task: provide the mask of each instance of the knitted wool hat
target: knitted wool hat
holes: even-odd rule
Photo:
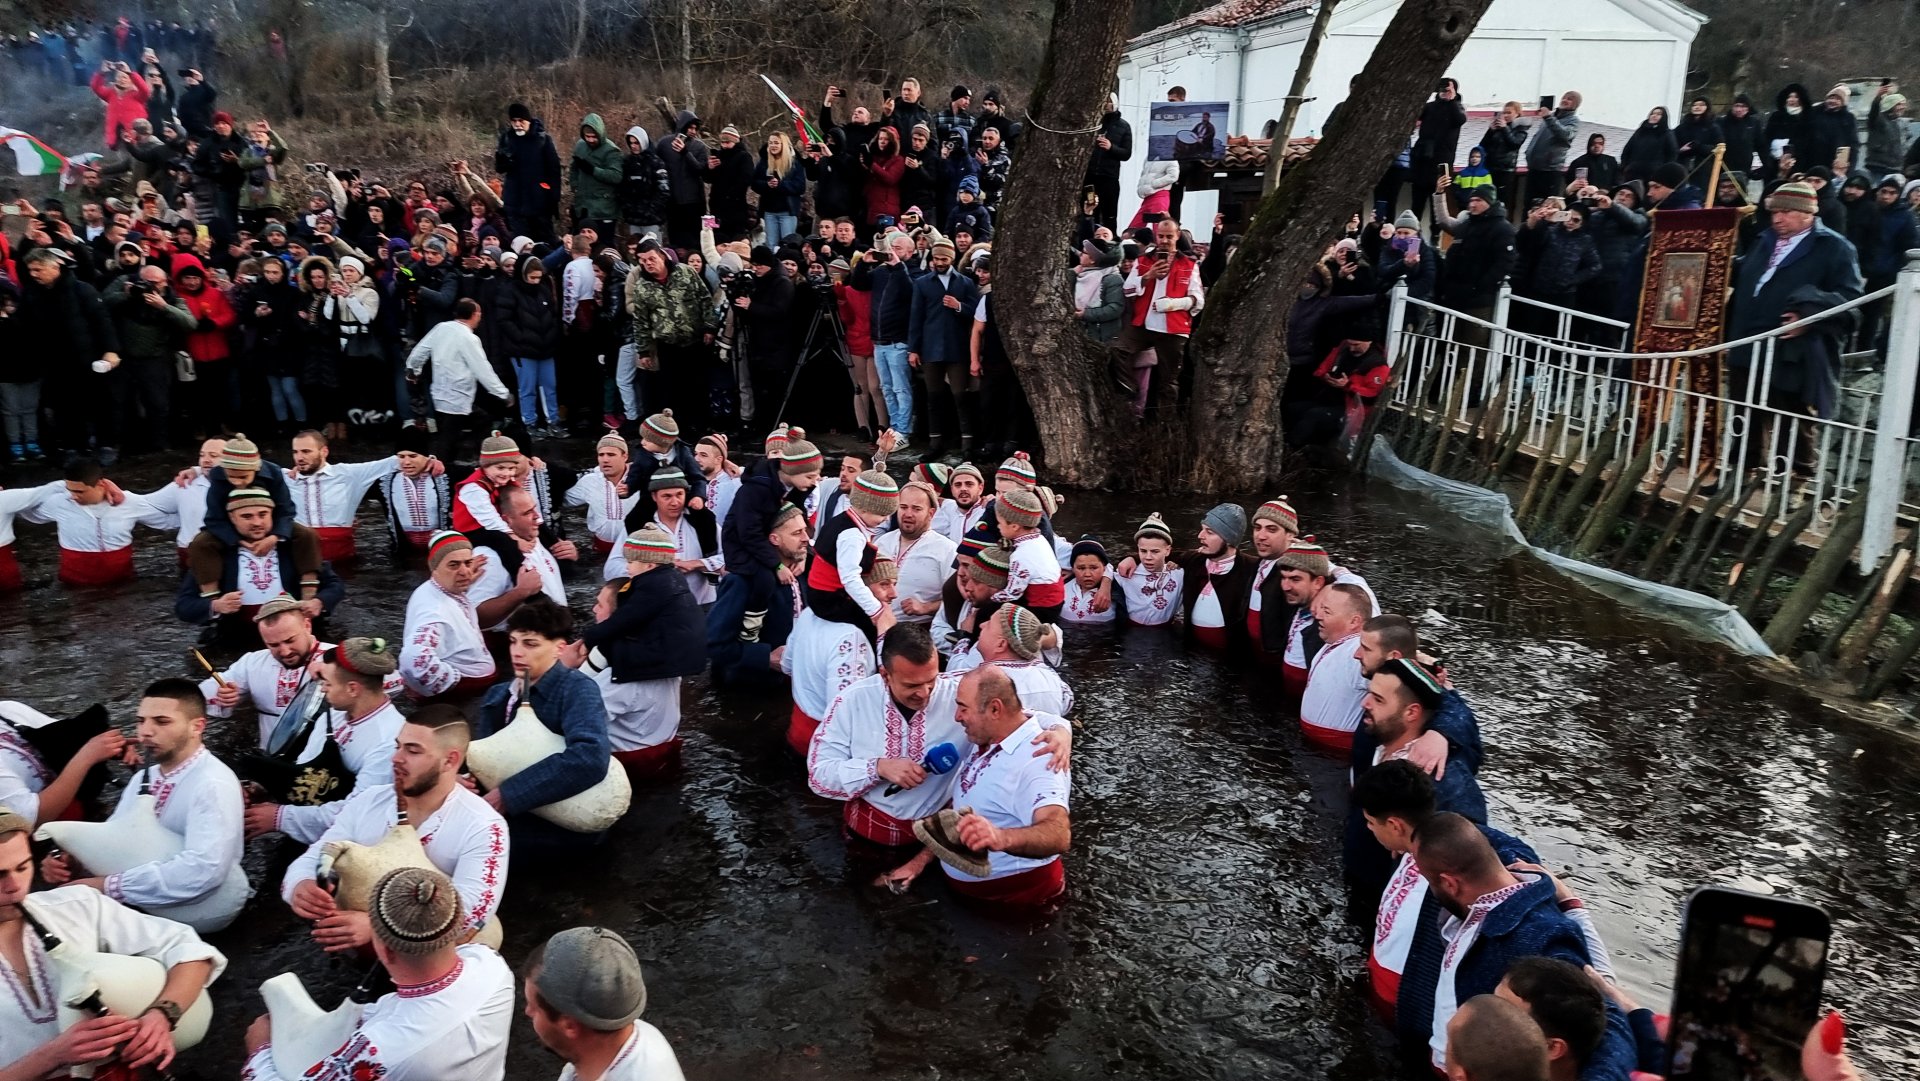
[[[712,433],[701,437],[698,441],[698,445],[705,445],[710,446],[717,450],[723,459],[728,456],[729,450],[727,437],[722,433]]]
[[[1172,532],[1161,516],[1156,512],[1152,512],[1142,524],[1135,530],[1134,539],[1136,543],[1143,539],[1160,539],[1171,546],[1173,542]]]
[[[1097,539],[1091,536],[1084,536],[1072,546],[1068,561],[1070,565],[1078,560],[1082,555],[1093,555],[1100,559],[1103,564],[1108,561],[1106,549]]]
[[[471,552],[473,546],[471,540],[462,533],[449,530],[443,530],[436,533],[430,538],[427,549],[426,562],[431,573],[448,555],[461,551]]]
[[[883,557],[877,557],[870,568],[861,574],[862,581],[870,587],[879,584],[897,582],[899,569],[896,561]]]
[[[646,418],[640,425],[641,438],[648,440],[671,445],[679,439],[680,430],[670,408]]]
[[[992,618],[998,627],[1010,650],[1021,660],[1032,660],[1039,656],[1041,651],[1041,639],[1044,632],[1043,621],[1031,611],[1017,604],[1008,603],[997,609]]]
[[[483,440],[480,449],[479,462],[482,467],[501,462],[517,462],[522,455],[515,441],[495,429],[488,438]]]
[[[253,618],[255,623],[262,623],[284,613],[300,610],[299,602],[283,591],[260,606]]]
[[[970,558],[978,555],[983,549],[996,546],[1002,542],[997,520],[984,514],[981,519],[972,526],[964,531],[957,545],[957,557]]]
[[[938,492],[945,493],[953,469],[941,462],[922,462],[914,467],[911,472],[911,478],[929,484]]]
[[[894,514],[897,509],[900,491],[898,484],[885,472],[870,469],[862,472],[856,477],[848,491],[848,503],[856,510],[871,519],[883,519]]]
[[[1766,200],[1767,209],[1775,211],[1798,211],[1815,215],[1818,211],[1818,194],[1812,186],[1804,182],[1796,181],[1780,186]]]
[[[776,456],[778,451],[787,443],[792,436],[790,427],[784,423],[776,426],[768,435],[765,440],[764,450],[766,455],[771,458]]]
[[[963,569],[972,581],[998,589],[1005,587],[1009,577],[1011,553],[1004,548],[996,546],[984,549],[961,564]]]
[[[805,510],[796,504],[782,502],[778,511],[774,514],[769,527],[769,532],[780,529],[788,519],[795,517],[805,518]]]
[[[271,509],[275,506],[272,494],[263,488],[250,487],[234,489],[230,492],[227,501],[227,510],[232,510],[249,507],[265,507]]]
[[[1297,534],[1299,530],[1297,514],[1287,501],[1287,497],[1283,495],[1274,499],[1269,500],[1260,505],[1253,514],[1253,521],[1257,522],[1263,520],[1273,522],[1288,533]]]
[[[978,467],[971,462],[965,462],[952,468],[949,473],[947,481],[949,488],[953,479],[963,476],[970,476],[979,481],[984,485],[985,481],[984,475]]]
[[[815,445],[801,438],[790,437],[776,457],[779,463],[779,472],[785,477],[795,477],[820,470],[824,460],[822,454]]]
[[[1277,567],[1302,571],[1314,577],[1327,578],[1331,572],[1331,564],[1328,554],[1312,536],[1296,539],[1276,561]]]
[[[690,491],[691,487],[683,471],[677,468],[658,469],[651,477],[648,487],[649,492],[656,492],[676,488]]]
[[[3,805],[0,805],[0,840],[16,833],[24,833],[33,829],[33,825],[22,815]]]
[[[996,479],[1010,479],[1029,486],[1037,484],[1037,474],[1027,453],[1023,451],[1017,451],[996,469]]]
[[[1649,178],[1650,182],[1671,189],[1678,188],[1686,182],[1687,174],[1685,167],[1676,162],[1664,162],[1654,168]]]
[[[463,929],[462,905],[451,878],[433,868],[405,867],[388,872],[375,884],[369,905],[372,934],[391,951],[404,955],[423,956],[453,946]]]
[[[944,250],[951,255],[956,254],[956,248],[953,242],[949,239],[945,237],[941,237],[932,244],[931,251],[934,252]]]
[[[610,1032],[624,1028],[643,1013],[648,999],[640,964],[630,944],[617,933],[602,927],[578,927],[559,932],[547,941],[539,971],[533,981],[542,1000],[552,1009],[593,1031]]]
[[[1393,224],[1396,229],[1403,228],[1412,229],[1418,231],[1420,227],[1419,220],[1412,210],[1401,211]]]
[[[258,471],[261,464],[261,455],[258,446],[242,433],[238,433],[227,440],[219,464],[223,469],[243,471]]]
[[[623,453],[630,453],[630,448],[625,438],[616,431],[610,431],[596,440],[596,452],[600,449],[607,448],[619,450]]]
[[[1396,676],[1426,709],[1439,709],[1444,699],[1444,690],[1429,670],[1412,658],[1396,657],[1384,663],[1379,672]]]
[[[1245,511],[1238,504],[1222,503],[1211,509],[1203,518],[1203,525],[1221,537],[1228,546],[1236,546],[1245,539],[1248,523]]]
[[[624,558],[631,562],[671,565],[677,557],[677,546],[673,537],[656,524],[650,523],[628,535],[622,546]]]
[[[1057,514],[1060,507],[1064,505],[1065,499],[1046,486],[1034,486],[1033,492],[1039,500],[1046,517],[1051,518]]]
[[[397,670],[397,656],[385,638],[374,637],[350,637],[326,652],[324,659],[339,666],[352,674],[369,677],[383,678]]]
[[[995,505],[997,516],[1016,525],[1031,528],[1037,527],[1044,513],[1044,506],[1039,496],[1031,488],[1020,488],[1009,492],[997,499]]]

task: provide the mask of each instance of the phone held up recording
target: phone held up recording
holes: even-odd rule
[[[1831,930],[1829,916],[1816,906],[1722,887],[1704,887],[1695,891],[1687,901],[1669,1032],[1670,1081],[1761,1081],[1772,1078],[1799,1077],[1801,1047],[1819,1015]]]

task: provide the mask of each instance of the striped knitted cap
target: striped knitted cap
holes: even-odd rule
[[[1263,520],[1273,522],[1288,533],[1297,534],[1299,530],[1297,514],[1287,501],[1287,497],[1283,495],[1260,504],[1253,515],[1253,520],[1257,522]]]
[[[868,470],[859,473],[848,490],[848,502],[856,510],[871,519],[883,519],[896,513],[900,491],[898,484],[885,472],[877,470]]]
[[[964,532],[957,546],[957,556],[968,557],[976,556],[982,549],[999,544],[1001,540],[997,521],[988,516],[983,516],[976,524]]]
[[[814,444],[803,439],[790,437],[773,457],[779,462],[779,471],[783,476],[793,477],[820,470],[824,461],[822,453]]]
[[[984,485],[984,475],[978,467],[971,462],[964,462],[949,471],[947,483],[950,485],[953,479],[963,476],[970,476],[978,480]]]
[[[616,431],[610,431],[596,440],[596,452],[600,449],[615,449],[620,451],[624,454],[629,453],[630,449],[626,439]]]
[[[1157,511],[1149,514],[1148,518],[1135,530],[1134,539],[1136,543],[1144,538],[1162,540],[1170,545],[1174,542],[1171,531]]]
[[[883,557],[877,557],[870,568],[862,573],[862,581],[870,587],[877,584],[898,582],[898,564],[893,560]]]
[[[235,488],[229,493],[226,506],[229,511],[249,507],[260,507],[273,508],[275,504],[273,495],[262,487]]]
[[[1430,710],[1440,708],[1444,698],[1444,690],[1429,670],[1414,659],[1403,657],[1396,657],[1384,663],[1379,673],[1393,675],[1400,679],[1408,689],[1423,706]]]
[[[1314,577],[1327,578],[1331,572],[1330,558],[1324,548],[1311,536],[1296,538],[1276,562],[1277,567],[1302,571]]]
[[[786,520],[793,517],[805,518],[806,511],[798,505],[783,502],[772,518],[769,528],[769,532],[777,530],[783,526]]]
[[[787,424],[782,423],[776,426],[768,435],[765,440],[764,451],[768,457],[776,457],[779,450],[789,441],[791,430]]]
[[[911,478],[931,485],[937,492],[944,493],[954,470],[941,462],[922,462],[914,467],[910,474]]]
[[[257,445],[242,433],[237,433],[227,441],[218,465],[225,469],[250,472],[257,471],[261,464],[261,454]]]
[[[443,530],[435,533],[430,539],[427,548],[426,560],[430,571],[434,570],[449,554],[459,551],[472,551],[472,541],[464,534],[450,530]]]
[[[325,659],[356,675],[383,678],[397,670],[397,655],[386,639],[377,637],[355,637],[343,640],[325,654]]]
[[[495,429],[492,434],[481,442],[479,462],[482,467],[502,462],[513,462],[520,459],[521,453],[515,441]]]
[[[1010,650],[1021,660],[1032,660],[1039,656],[1044,628],[1043,621],[1034,613],[1018,604],[1008,603],[996,610],[992,619],[998,627]]]
[[[998,497],[995,503],[996,515],[1000,518],[1016,525],[1030,528],[1038,526],[1045,509],[1041,499],[1031,488],[1018,488]]]
[[[680,433],[678,424],[673,418],[672,410],[668,408],[647,417],[640,425],[641,437],[650,441],[671,444],[677,441]]]
[[[1003,547],[994,546],[984,549],[962,562],[962,568],[971,580],[997,589],[1005,587],[1009,578],[1011,553]]]
[[[1046,486],[1036,486],[1032,490],[1040,502],[1044,513],[1048,518],[1054,517],[1058,512],[1059,507],[1065,504],[1065,499]]]
[[[690,490],[690,485],[683,471],[677,468],[658,469],[652,476],[648,485],[648,491],[653,492],[676,488]]]
[[[657,524],[650,523],[628,535],[623,544],[623,557],[631,562],[671,565],[677,557],[677,546],[673,538]]]
[[[996,471],[996,479],[1006,478],[1030,486],[1037,483],[1037,474],[1027,453],[1023,451],[1016,451],[1012,456],[1003,461]]]
[[[1818,193],[1811,185],[1801,181],[1781,185],[1766,198],[1766,209],[1776,211],[1799,211],[1812,214],[1818,213]]]

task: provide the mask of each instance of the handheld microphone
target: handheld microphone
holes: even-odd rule
[[[952,770],[959,764],[960,756],[956,747],[948,741],[927,749],[921,764],[929,774],[943,774]],[[896,783],[889,786],[885,791],[885,796],[892,796],[902,790],[902,786]]]

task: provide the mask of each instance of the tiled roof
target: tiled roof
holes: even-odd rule
[[[1160,37],[1199,27],[1233,28],[1309,10],[1314,0],[1222,0],[1224,1],[1161,26],[1135,39],[1137,41]]]

